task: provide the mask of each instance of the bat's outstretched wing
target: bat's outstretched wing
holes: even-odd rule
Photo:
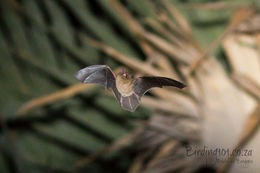
[[[113,90],[114,94],[118,101],[120,101],[121,97],[122,97],[116,87],[116,77],[112,70],[106,65],[91,65],[93,66],[89,66],[83,69],[82,69],[75,74],[75,77],[83,83],[91,83],[98,84],[103,86],[107,89],[111,88]]]
[[[148,76],[143,76],[145,77],[140,77],[136,79],[135,78],[134,85],[134,89],[133,87],[134,92],[139,98],[139,99],[150,89],[154,87],[158,87],[162,88],[164,86],[171,86],[176,87],[181,89],[187,86],[182,83],[172,79],[164,77]]]
[[[105,87],[106,88],[112,88],[115,84],[115,76],[111,69],[108,66],[104,65],[92,65],[78,71],[75,75],[75,77],[83,83],[93,83],[101,85]]]

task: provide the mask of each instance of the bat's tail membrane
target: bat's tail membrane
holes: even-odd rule
[[[122,97],[120,101],[122,108],[129,111],[134,112],[139,105],[139,103],[140,105],[139,100],[135,94],[131,94],[133,95],[126,97]]]

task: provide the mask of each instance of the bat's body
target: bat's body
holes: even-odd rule
[[[141,77],[134,79],[129,75],[127,71],[124,70],[116,74],[106,65],[95,65],[84,68],[76,73],[75,77],[83,83],[94,83],[102,85],[106,88],[111,88],[116,98],[120,104],[122,108],[132,112],[137,108],[140,103],[141,97],[150,89],[154,87],[173,86],[181,89],[186,86],[182,83],[172,79],[163,77],[157,77],[153,76]]]
[[[120,75],[116,77],[116,86],[121,95],[125,97],[129,96],[133,94],[133,80],[131,79],[129,80],[122,78]]]

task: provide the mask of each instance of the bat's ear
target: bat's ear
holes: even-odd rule
[[[122,66],[120,66],[114,70],[114,73],[117,74],[117,75],[122,73],[122,69],[125,67]]]
[[[126,73],[124,72],[128,73],[132,73],[133,72],[129,69],[123,66],[120,66],[113,71],[116,73]]]

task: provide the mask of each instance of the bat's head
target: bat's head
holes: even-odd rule
[[[128,69],[124,68],[120,69],[122,70],[116,75],[119,76],[121,79],[126,80],[131,80],[133,78],[131,74],[129,73]]]

